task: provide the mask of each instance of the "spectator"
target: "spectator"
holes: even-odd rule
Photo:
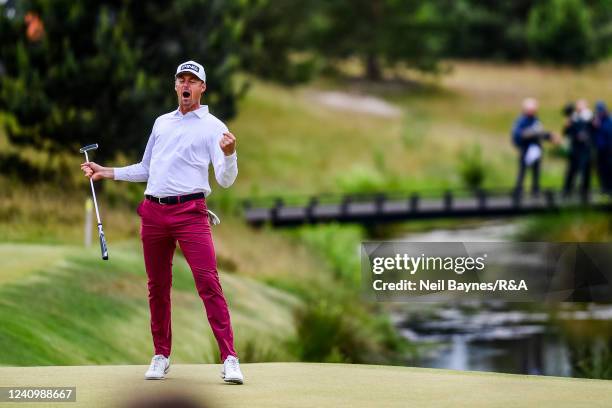
[[[538,104],[537,100],[530,98],[526,98],[522,104],[522,113],[517,119],[514,124],[512,132],[512,138],[515,145],[519,151],[519,170],[516,182],[515,193],[518,195],[522,194],[524,175],[529,166],[532,170],[532,194],[535,196],[539,194],[539,184],[540,166],[542,154],[541,140],[555,140],[555,135],[544,130],[542,125],[537,116]]]
[[[568,165],[564,185],[563,192],[566,197],[573,193],[575,177],[579,175],[581,180],[580,189],[580,193],[584,195],[588,194],[590,187],[591,156],[592,136],[593,130],[592,123],[593,115],[589,108],[586,100],[581,99],[576,102],[575,111],[568,118],[563,130],[564,135],[570,140]]]
[[[612,191],[612,121],[606,105],[603,101],[598,101],[595,106],[595,116],[592,123],[593,129],[593,139],[596,150],[597,170],[602,192],[610,194]]]

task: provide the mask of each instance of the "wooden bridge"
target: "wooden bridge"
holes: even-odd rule
[[[248,223],[254,226],[270,225],[276,227],[286,227],[327,222],[373,224],[424,219],[447,218],[476,218],[514,216],[528,214],[557,212],[561,210],[583,208],[605,211],[612,211],[612,200],[609,196],[594,194],[565,197],[559,191],[547,190],[536,196],[500,190],[479,190],[470,192],[466,191],[447,191],[440,193],[389,193],[332,195],[328,194],[310,197],[292,197],[278,198],[270,197],[261,199],[244,201],[244,214]]]

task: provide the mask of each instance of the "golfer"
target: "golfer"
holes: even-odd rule
[[[175,75],[175,89],[178,100],[178,109],[156,118],[141,162],[120,168],[103,167],[93,162],[80,164],[85,175],[96,180],[104,178],[134,182],[147,182],[144,199],[136,209],[141,219],[141,236],[148,282],[151,329],[155,352],[148,370],[145,374],[145,379],[163,379],[170,367],[171,339],[171,304],[172,262],[177,240],[192,271],[198,292],[204,304],[209,322],[219,347],[223,365],[222,378],[227,382],[242,384],[243,379],[234,345],[230,316],[218,277],[215,254],[205,198],[211,193],[207,170],[212,162],[217,182],[226,188],[232,185],[237,176],[236,138],[221,121],[210,113],[206,105],[200,105],[201,95],[206,91],[206,78],[203,66],[192,60],[179,65]]]

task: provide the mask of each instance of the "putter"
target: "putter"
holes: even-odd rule
[[[108,251],[105,237],[102,224],[100,218],[96,196],[93,181],[90,177],[90,182],[94,205],[95,210],[97,219],[97,224],[100,243],[101,253],[103,260],[108,260]],[[92,144],[80,148],[80,153],[85,153],[86,162],[89,162],[88,155],[88,151],[96,150],[98,148],[98,144]]]

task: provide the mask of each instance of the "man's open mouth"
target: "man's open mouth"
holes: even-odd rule
[[[183,91],[182,96],[186,98],[190,97],[190,95],[191,95],[189,91]]]

